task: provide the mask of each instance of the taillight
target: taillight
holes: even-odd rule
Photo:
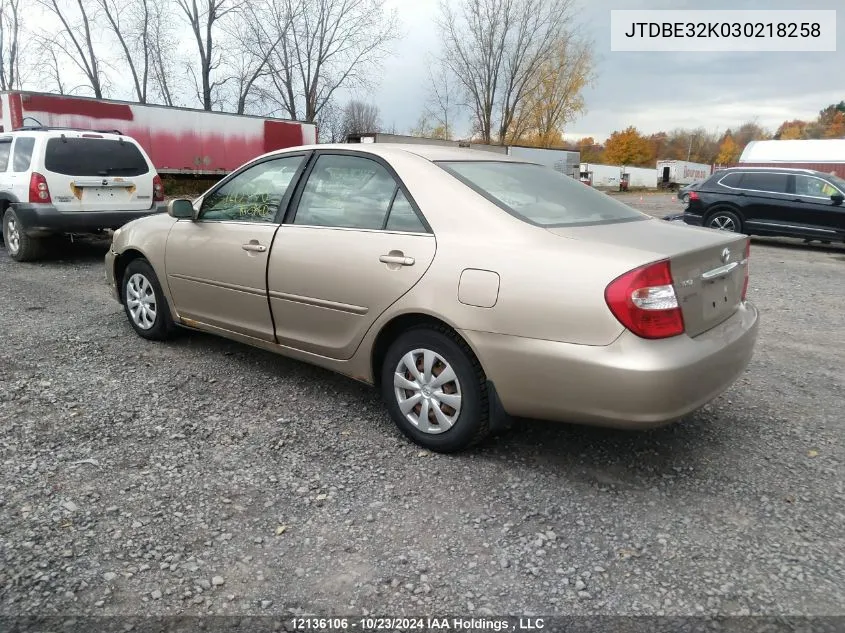
[[[696,201],[700,199],[698,194],[694,191],[690,191],[688,195],[688,200],[691,201]]]
[[[153,198],[155,202],[164,202],[164,190],[162,181],[159,175],[156,174],[153,181],[154,198]]]
[[[51,198],[48,185],[46,179],[42,174],[35,172],[31,174],[29,189],[29,203],[51,203]]]
[[[635,269],[622,275],[609,284],[605,291],[605,300],[612,313],[625,327],[638,336],[648,339],[660,339],[681,335],[684,331],[684,324],[682,312],[673,286],[670,265],[667,259]]]
[[[741,296],[741,300],[744,302],[746,299],[749,282],[750,249],[750,238],[746,242],[744,265],[745,265],[745,274],[744,283]]]

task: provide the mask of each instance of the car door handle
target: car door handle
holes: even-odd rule
[[[267,247],[260,244],[254,242],[250,242],[242,245],[242,249],[246,251],[263,252],[267,251]]]
[[[382,255],[379,257],[379,261],[386,264],[395,264],[403,266],[411,266],[415,264],[415,259],[411,257],[400,256],[396,255]]]

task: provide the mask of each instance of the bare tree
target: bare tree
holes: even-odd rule
[[[352,134],[359,134],[379,131],[379,118],[380,114],[377,106],[356,100],[352,100],[345,105],[343,112],[343,133],[344,137]]]
[[[149,0],[95,0],[105,16],[108,24],[119,45],[132,77],[136,96],[140,103],[147,103],[150,68],[150,27],[152,15]]]
[[[324,105],[317,120],[318,134],[321,143],[341,143],[345,141],[345,119],[344,121],[345,108],[340,108],[334,99]]]
[[[250,98],[256,102],[262,100],[262,95],[267,96],[260,89],[259,80],[267,76],[272,72],[270,58],[284,39],[289,35],[293,17],[288,11],[296,9],[287,3],[276,0],[255,0],[245,5],[242,15],[238,14],[227,25],[227,33],[239,52],[226,64],[236,84],[236,112],[241,115],[246,111]]]
[[[165,0],[149,0],[150,18],[148,37],[150,67],[153,89],[161,102],[169,106],[176,105],[173,94],[173,79],[175,72],[174,52],[177,48],[178,41],[173,32],[173,17],[169,10],[171,5]]]
[[[420,125],[424,120],[427,126],[433,120],[429,136],[434,138],[451,139],[454,134],[453,125],[455,116],[460,106],[460,98],[454,77],[444,64],[433,61],[429,63],[428,76],[430,87],[430,93]]]
[[[198,80],[192,65],[187,68],[192,75],[197,91],[197,96],[204,110],[211,110],[215,102],[215,90],[225,83],[225,79],[221,81],[212,81],[212,74],[221,65],[220,52],[215,45],[215,27],[221,19],[240,8],[243,0],[175,0],[177,6],[181,9],[188,21],[196,42],[200,60],[199,77]]]
[[[19,46],[20,24],[19,13],[20,0],[0,0],[0,89],[8,90],[20,87],[19,56],[20,51]]]
[[[443,36],[442,61],[458,81],[466,93],[475,118],[475,125],[483,142],[506,139],[517,110],[535,86],[541,64],[549,58],[556,42],[560,40],[565,32],[571,0],[459,0],[459,9],[454,9],[454,0],[442,0],[438,24]]]
[[[387,54],[389,43],[398,36],[398,24],[395,11],[386,11],[386,0],[275,0],[276,12],[292,17],[289,36],[282,38],[270,58],[272,89],[264,93],[276,102],[292,119],[315,121],[339,88],[360,88],[373,86],[377,63]]]
[[[83,0],[69,0],[61,3],[57,0],[37,0],[38,3],[59,19],[62,25],[62,29],[58,37],[51,39],[52,44],[59,48],[84,74],[87,79],[96,98],[103,98],[103,78],[100,67],[100,62],[93,43],[92,30],[94,23],[94,17],[86,6]],[[68,6],[73,6],[75,4],[78,12],[74,19]]]

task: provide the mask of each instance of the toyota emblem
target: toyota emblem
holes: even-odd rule
[[[730,251],[727,247],[722,251],[721,256],[721,260],[723,263],[727,263],[730,258]]]
[[[103,186],[107,186],[108,184],[108,180],[104,179],[103,181],[102,179],[102,184]]]

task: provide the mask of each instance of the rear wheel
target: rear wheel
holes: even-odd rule
[[[144,259],[135,259],[129,263],[124,272],[121,288],[122,300],[126,314],[131,325],[138,335],[149,340],[165,340],[171,338],[175,331],[175,326],[172,320],[167,302],[152,266]]]
[[[706,224],[707,227],[715,229],[738,233],[742,231],[742,226],[740,218],[732,211],[720,209],[709,215]]]
[[[3,236],[5,245],[10,257],[15,260],[21,262],[36,260],[43,255],[43,241],[37,238],[31,237],[25,233],[21,224],[17,216],[12,208],[7,208],[3,216]]]
[[[383,361],[381,372],[381,392],[391,417],[403,433],[416,443],[433,451],[445,453],[457,452],[482,441],[489,434],[489,411],[485,376],[478,361],[465,342],[447,328],[419,327],[403,333],[391,345]]]

